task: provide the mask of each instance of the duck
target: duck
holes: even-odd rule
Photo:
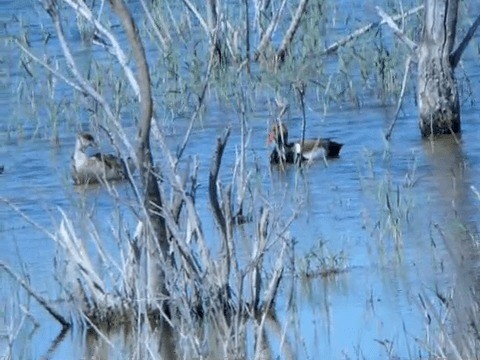
[[[269,135],[267,139],[267,144],[275,143],[275,147],[270,156],[270,164],[299,163],[306,161],[312,161],[321,158],[338,158],[343,144],[339,143],[328,138],[303,139],[303,147],[301,141],[288,142],[288,130],[285,124],[279,122],[272,125]]]
[[[91,147],[96,148],[97,144],[94,137],[90,133],[82,132],[77,135],[74,153],[72,159],[72,177],[75,185],[97,183],[106,181],[125,180],[128,175],[127,166],[133,170],[133,163],[131,158],[128,158],[126,163],[120,158],[112,154],[105,154],[97,153],[93,155],[88,155],[85,150]]]

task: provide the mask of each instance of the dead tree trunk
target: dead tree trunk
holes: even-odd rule
[[[137,150],[137,156],[140,174],[145,193],[144,196],[144,205],[147,212],[149,223],[153,232],[153,237],[157,240],[158,246],[150,246],[150,257],[154,259],[158,259],[160,255],[164,260],[168,261],[168,251],[169,247],[165,220],[162,214],[163,203],[157,178],[158,176],[154,169],[150,143],[150,131],[153,112],[153,104],[151,90],[151,82],[150,75],[143,45],[137,28],[128,8],[123,0],[110,0],[113,9],[121,21],[129,43],[132,49],[137,68],[137,79],[140,86],[140,115]],[[160,293],[164,295],[168,294],[165,284],[165,274],[158,261],[151,261],[149,272],[151,273],[149,287],[155,297]],[[167,311],[167,306],[162,310]]]
[[[459,96],[454,74],[454,65],[451,57],[455,40],[458,9],[458,0],[424,0],[424,24],[423,33],[418,55],[418,100],[420,115],[420,128],[422,136],[458,133],[461,129]]]

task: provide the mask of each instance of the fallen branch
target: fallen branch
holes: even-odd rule
[[[53,308],[49,305],[49,301],[44,298],[39,294],[24,280],[17,274],[5,263],[0,261],[0,268],[2,268],[18,283],[27,291],[27,293],[37,300],[37,302],[41,305],[62,325],[63,329],[67,329],[71,327],[72,324],[68,321]]]
[[[378,6],[376,8],[379,15],[386,24],[392,29],[394,33],[403,43],[407,45],[407,46],[413,54],[416,54],[416,49],[417,51],[418,46],[416,43],[406,36],[404,32],[401,30],[399,28],[392,17],[391,17],[386,13]]]
[[[382,21],[371,23],[357,30],[326,48],[320,55],[329,55],[333,53],[343,46],[361,36],[374,28],[376,28],[388,22],[384,19],[380,20]],[[394,21],[396,21],[415,14],[424,9],[422,4],[404,13],[396,15],[390,18]]]

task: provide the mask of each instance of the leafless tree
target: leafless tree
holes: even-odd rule
[[[407,45],[411,52],[411,57],[408,62],[412,59],[418,63],[418,92],[417,96],[418,100],[420,117],[419,123],[422,136],[427,137],[431,135],[453,134],[461,131],[459,95],[454,73],[455,68],[458,64],[463,53],[480,23],[480,15],[478,15],[465,36],[456,49],[454,48],[457,29],[458,6],[459,0],[424,0],[424,20],[422,36],[419,44],[412,42],[399,28],[393,19],[388,16],[382,9],[377,8],[379,14],[389,25],[397,36]],[[408,74],[409,64],[405,69]]]

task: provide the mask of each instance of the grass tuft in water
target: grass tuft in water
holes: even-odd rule
[[[298,269],[300,276],[307,278],[314,278],[319,277],[326,278],[330,278],[345,272],[348,271],[348,258],[344,250],[342,250],[336,254],[331,254],[327,247],[327,243],[325,241],[319,240],[315,246],[311,249],[299,260]]]

